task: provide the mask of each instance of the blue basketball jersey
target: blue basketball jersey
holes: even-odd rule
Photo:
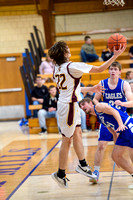
[[[120,115],[124,125],[126,125],[127,129],[120,131],[120,134],[119,134],[116,142],[115,145],[123,146],[127,146],[128,147],[133,148],[133,118],[129,117],[127,113],[120,110],[110,105],[112,107],[118,111]],[[107,127],[109,127],[115,130],[118,128],[118,124],[115,118],[111,115],[103,113],[99,113],[95,110],[95,106],[94,105],[94,110],[101,123],[102,131],[102,138],[101,140],[109,141],[113,140],[113,135],[108,131]],[[106,135],[105,137],[104,139],[104,135]],[[112,139],[111,137],[110,135],[112,135]],[[108,136],[109,134],[109,138]]]
[[[105,89],[105,93],[103,93],[103,102],[105,102],[111,104],[111,105],[116,107],[118,109],[124,111],[122,112],[126,112],[126,107],[123,107],[119,105],[120,106],[115,105],[115,101],[118,100],[123,101],[121,102],[126,102],[127,100],[125,96],[123,88],[124,80],[123,80],[119,78],[118,83],[115,89],[110,89],[108,83],[108,78],[106,79],[101,81],[101,83],[104,87]]]
[[[105,127],[109,127],[113,129],[114,130],[116,130],[118,128],[118,124],[116,120],[113,116],[114,115],[110,115],[105,113],[98,113],[95,108],[95,107],[94,105],[94,110],[101,124],[102,123]],[[130,120],[130,118],[127,113],[125,113],[122,111],[118,109],[113,106],[110,105],[110,106],[118,111],[120,115],[123,122],[123,124],[124,124],[126,125],[128,121],[129,118]]]

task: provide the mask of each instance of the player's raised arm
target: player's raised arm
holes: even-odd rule
[[[96,93],[93,99],[94,104],[100,103],[99,102],[102,96],[102,93]],[[102,85],[101,82],[100,80],[99,85],[103,86]]]
[[[125,50],[126,49],[126,45],[125,44],[122,48],[121,46],[121,44],[119,50],[115,50],[114,48],[114,55],[108,60],[99,67],[97,66],[93,66],[91,70],[90,69],[90,73],[96,73],[101,72],[107,69],[111,64],[111,63],[115,61],[117,57],[121,55]]]

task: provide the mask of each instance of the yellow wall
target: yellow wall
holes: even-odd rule
[[[33,27],[33,25],[37,26],[37,28],[41,30],[44,37],[43,24],[42,17],[36,14],[32,15],[26,15],[4,16],[0,16],[0,54],[11,53],[20,53],[24,52],[24,48],[28,48],[27,40],[30,40],[30,32],[34,32]]]
[[[121,11],[116,11],[100,13],[81,14],[73,15],[66,15],[56,16],[55,19],[56,28],[56,32],[65,32],[80,31],[95,30],[117,28],[133,27],[133,10],[125,10]],[[30,32],[33,32],[33,25],[36,25],[42,32],[44,37],[44,33],[42,17],[40,15],[34,14],[17,15],[18,14],[16,11],[16,15],[7,16],[0,16],[0,54],[11,53],[20,53],[24,52],[24,49],[28,47],[27,42],[27,40],[31,39],[30,36]],[[83,36],[71,36],[67,37],[58,37],[57,40],[63,39],[64,40],[81,40],[85,37]],[[99,34],[95,35],[92,35],[92,38],[107,38],[111,35],[109,34]],[[133,36],[133,32],[125,32],[121,34],[123,34],[128,37]],[[14,14],[13,11],[10,13]]]
[[[66,15],[56,16],[56,32],[63,32],[82,31],[88,31],[105,29],[120,28],[132,27],[133,29],[133,8],[132,10],[114,11],[110,12],[92,13],[88,14]],[[68,40],[82,40],[84,36],[69,36],[67,37],[58,37],[57,40],[63,39]],[[92,38],[107,38],[111,35],[109,34],[95,34],[97,35],[92,35]],[[133,32],[123,32],[122,35],[123,33],[126,37],[133,36]]]

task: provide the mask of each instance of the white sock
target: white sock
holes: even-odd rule
[[[94,166],[94,170],[100,171],[98,170],[100,170],[100,166]]]

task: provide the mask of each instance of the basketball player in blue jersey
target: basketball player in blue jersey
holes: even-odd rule
[[[101,72],[108,68],[115,59],[125,50],[126,46],[125,46],[117,51],[114,48],[114,55],[107,61],[99,67],[89,65],[85,63],[79,62],[70,62],[70,55],[71,57],[70,51],[67,45],[64,41],[59,41],[52,46],[49,50],[48,53],[50,57],[54,61],[55,65],[55,69],[53,75],[59,91],[59,97],[57,107],[57,109],[62,136],[62,141],[59,154],[59,166],[58,171],[52,174],[52,178],[57,182],[60,187],[67,188],[68,186],[68,180],[65,172],[67,165],[68,154],[70,147],[72,139],[73,141],[73,146],[76,153],[78,157],[79,163],[76,169],[77,172],[89,177],[96,178],[96,176],[92,174],[90,168],[85,159],[84,153],[84,149],[82,139],[80,109],[78,103],[79,100],[81,100],[80,91],[80,80],[83,74],[83,73],[87,73],[91,72],[94,73]],[[99,85],[91,88],[83,88],[81,92],[88,92],[89,90],[94,92],[98,92]]]
[[[115,143],[114,148],[112,152],[112,158],[115,162],[115,163],[126,171],[133,177],[133,166],[129,160],[128,159],[124,157],[124,153],[128,150],[132,150],[133,148],[133,118],[132,118],[125,112],[124,112],[109,104],[101,102],[94,105],[93,104],[92,100],[88,98],[82,99],[79,103],[80,108],[84,110],[87,113],[89,113],[97,116],[100,122],[103,126],[107,128],[114,138]],[[129,101],[131,102],[125,102],[124,105],[128,107],[133,107],[133,101]],[[128,186],[129,189],[133,189],[133,184]],[[93,182],[97,181],[96,180],[95,178]]]
[[[133,99],[132,94],[131,88],[128,82],[125,81],[119,78],[121,73],[121,64],[117,62],[114,62],[110,65],[109,70],[110,78],[100,81],[100,84],[104,86],[105,90],[106,91],[102,94],[99,93],[95,94],[95,96],[93,100],[96,105],[102,97],[103,97],[103,102],[109,103],[113,106],[117,106],[115,107],[125,112],[126,112],[126,107],[119,105],[115,105],[115,101],[118,100],[122,101],[123,102],[130,101]],[[101,124],[99,132],[98,142],[98,146],[95,154],[94,165],[94,172],[93,172],[97,177],[96,182],[98,182],[99,176],[100,165],[101,165],[106,147],[108,143],[108,142],[113,141],[113,137],[106,127]],[[95,179],[90,179],[90,182],[93,182],[94,180]]]

